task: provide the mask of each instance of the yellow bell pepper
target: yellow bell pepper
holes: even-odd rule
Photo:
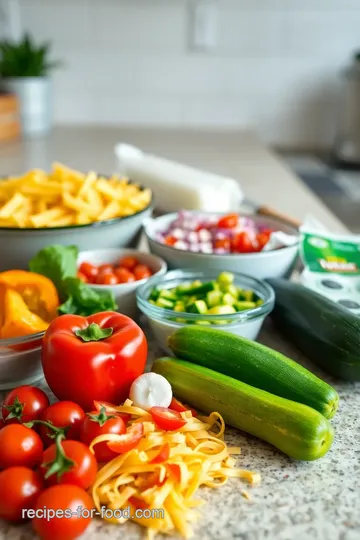
[[[57,316],[57,309],[59,306],[59,298],[54,284],[47,278],[39,274],[21,270],[11,270],[0,273],[0,337],[4,339],[6,338],[17,337],[34,333],[40,332],[46,329],[51,321]]]
[[[23,298],[20,293],[10,288],[7,288],[4,293],[3,316],[3,324],[0,330],[0,338],[5,339],[18,337],[45,331],[48,327],[50,322],[44,321],[41,317],[30,311]]]

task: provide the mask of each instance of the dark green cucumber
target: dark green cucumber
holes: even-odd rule
[[[351,381],[360,381],[360,317],[353,314],[347,309],[317,293],[301,285],[284,280],[274,279],[268,281],[275,290],[276,295],[275,308],[271,315],[276,325],[309,359],[334,376]]]
[[[282,354],[265,346],[228,332],[201,327],[190,326],[181,328],[169,337],[169,346],[176,356],[183,359],[224,374],[281,397],[305,404],[320,412],[327,418],[331,418],[337,410],[339,399],[336,390],[300,365]]]
[[[210,413],[215,411],[221,414],[226,423],[253,435],[271,444],[292,458],[299,460],[311,461],[322,457],[330,449],[333,439],[333,429],[329,421],[321,414],[308,406],[276,396],[206,368],[174,358],[162,358],[155,361],[152,370],[166,378],[171,385],[175,396],[203,412]]]

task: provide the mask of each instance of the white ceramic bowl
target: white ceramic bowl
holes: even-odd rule
[[[141,264],[146,264],[153,272],[153,276],[161,277],[166,273],[167,267],[166,263],[160,258],[154,255],[136,250],[130,249],[115,249],[104,249],[84,251],[79,253],[77,263],[79,268],[82,262],[88,262],[95,265],[108,264],[117,264],[121,258],[128,256],[135,256]],[[136,298],[136,290],[138,286],[145,283],[150,278],[146,278],[135,282],[112,285],[105,285],[89,284],[90,287],[98,291],[110,291],[114,294],[116,302],[119,306],[118,311],[130,317],[135,317],[137,313]]]
[[[209,269],[220,272],[222,271],[239,272],[261,279],[283,277],[290,274],[296,262],[298,251],[298,242],[294,245],[267,252],[236,254],[228,254],[224,255],[197,253],[177,249],[162,243],[157,239],[157,233],[166,231],[177,216],[175,212],[154,219],[150,218],[145,221],[144,228],[151,252],[164,259],[170,269],[183,268],[191,268],[205,271]],[[298,236],[298,231],[275,220],[259,216],[250,216],[254,221],[262,225],[266,225],[273,229],[282,231],[289,234]],[[216,214],[220,217],[225,214]]]
[[[213,323],[211,328],[226,331],[252,340],[256,339],[267,315],[273,310],[275,295],[271,286],[264,282],[242,274],[235,274],[234,284],[241,288],[254,291],[257,296],[263,300],[263,304],[255,308],[227,315],[213,315],[177,312],[159,307],[150,303],[148,299],[152,289],[156,286],[162,289],[170,289],[179,285],[199,280],[204,282],[216,279],[218,274],[212,269],[205,272],[194,272],[190,270],[176,270],[167,273],[166,276],[155,278],[139,287],[136,294],[139,309],[147,316],[149,324],[160,347],[168,354],[172,354],[167,344],[170,336],[173,332],[187,324],[200,324],[205,321]],[[177,319],[181,319],[186,322],[178,322]]]

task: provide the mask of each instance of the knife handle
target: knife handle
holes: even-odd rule
[[[301,225],[302,223],[298,220],[297,219],[280,212],[270,207],[266,206],[261,206],[257,208],[256,212],[258,215],[270,217],[278,220],[291,226],[291,227],[295,227],[297,230]]]

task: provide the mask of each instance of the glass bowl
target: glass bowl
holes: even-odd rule
[[[10,389],[23,384],[31,384],[43,377],[41,361],[41,349],[44,332],[33,334],[20,337],[8,339],[0,339],[0,390]]]
[[[148,301],[151,291],[156,286],[163,289],[169,289],[185,283],[190,283],[195,280],[208,281],[215,280],[220,272],[213,271],[203,272],[198,271],[181,269],[168,272],[165,276],[152,278],[137,289],[137,304],[140,310],[147,316],[149,324],[160,347],[167,353],[172,353],[167,345],[168,338],[175,330],[188,324],[201,324],[205,321],[212,323],[212,328],[224,330],[252,340],[256,339],[266,316],[271,312],[274,306],[275,295],[273,289],[265,282],[240,273],[234,273],[234,284],[242,289],[251,290],[264,302],[261,306],[231,314],[223,315],[214,315],[178,312],[156,306]],[[183,323],[177,320],[182,319]]]

